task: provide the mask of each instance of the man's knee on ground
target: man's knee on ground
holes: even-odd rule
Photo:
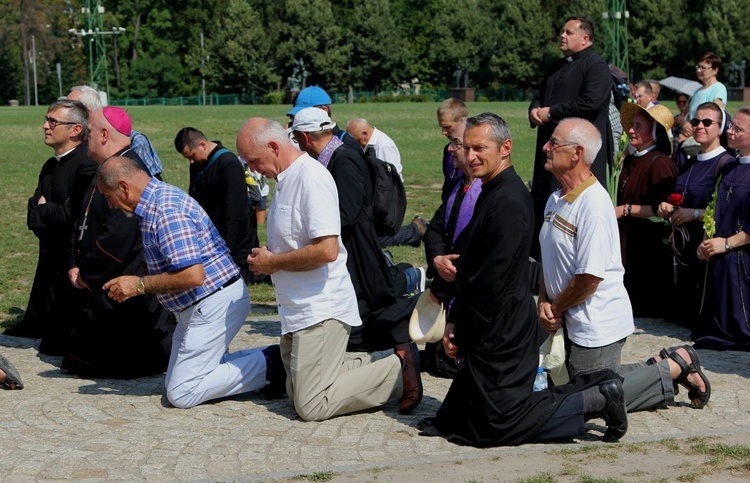
[[[300,418],[306,421],[318,421],[318,422],[327,420],[330,416],[323,409],[320,404],[315,404],[308,400],[305,405],[304,403],[294,400],[295,410]]]
[[[177,387],[167,389],[167,398],[172,405],[177,408],[184,409],[194,407],[202,402],[193,392],[186,391],[184,387],[179,386]]]

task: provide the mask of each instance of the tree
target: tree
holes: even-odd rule
[[[220,27],[212,30],[209,35],[207,45],[210,56],[206,68],[206,77],[212,88],[222,92],[264,93],[277,81],[277,77],[267,60],[271,42],[262,24],[260,15],[250,4],[242,0],[229,0],[220,23]]]
[[[353,10],[347,32],[348,44],[351,54],[351,84],[358,89],[379,90],[386,88],[392,88],[401,81],[410,79],[415,74],[408,70],[409,50],[399,31],[391,14],[388,0],[372,0],[367,2],[357,3]]]

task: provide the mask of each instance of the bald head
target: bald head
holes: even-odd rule
[[[595,126],[590,122],[584,119],[576,118],[569,118],[560,122],[553,135],[558,139],[563,139],[567,141],[575,143],[583,148],[583,161],[587,166],[591,166],[602,145],[601,135]]]
[[[106,160],[97,171],[96,178],[97,187],[107,200],[110,207],[120,209],[131,217],[144,191],[151,180],[150,174],[143,170],[135,160],[120,156],[113,156]]]
[[[346,131],[355,138],[362,148],[366,147],[373,133],[374,129],[366,119],[358,119],[353,119],[348,122]]]
[[[257,117],[248,120],[239,131],[237,139],[237,148],[239,156],[247,163],[250,168],[260,173],[267,178],[274,178],[302,154],[291,142],[285,129],[275,120]]]

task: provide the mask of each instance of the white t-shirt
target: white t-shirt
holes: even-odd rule
[[[277,176],[276,187],[267,222],[268,249],[275,254],[290,252],[311,244],[313,239],[333,235],[338,237],[339,254],[336,260],[315,269],[299,272],[279,271],[271,275],[278,304],[282,334],[298,331],[332,317],[351,326],[361,325],[355,292],[346,266],[347,254],[340,237],[340,220],[338,196],[335,182],[325,167],[305,153]]]
[[[393,164],[403,181],[401,158],[400,152],[395,143],[389,136],[376,128],[373,128],[373,132],[367,145],[364,150],[370,147],[374,148],[376,157],[383,161]]]
[[[546,205],[544,221],[540,234],[540,240],[545,286],[549,299],[553,301],[562,290],[567,287],[575,275],[588,274],[602,279],[593,295],[582,304],[569,308],[563,316],[570,340],[581,346],[594,348],[608,345],[630,335],[634,329],[632,309],[623,281],[624,269],[621,260],[619,233],[614,210],[608,193],[593,176],[562,198],[560,188],[551,195]]]

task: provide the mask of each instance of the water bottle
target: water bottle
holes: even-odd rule
[[[534,381],[533,387],[533,391],[541,391],[547,389],[548,385],[547,375],[546,374],[543,367],[539,367]]]

